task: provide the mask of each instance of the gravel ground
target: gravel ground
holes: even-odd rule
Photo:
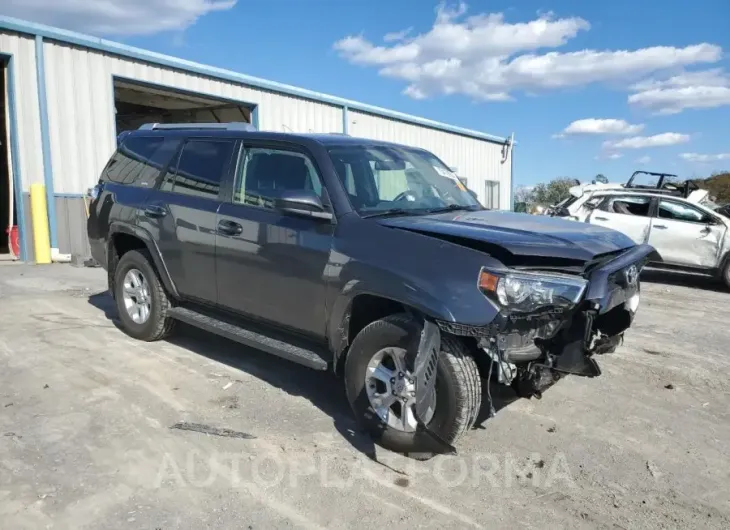
[[[383,527],[394,524],[423,528],[730,528],[730,360],[727,347],[730,294],[703,278],[651,273],[644,279],[642,304],[636,322],[618,353],[600,358],[604,376],[594,379],[567,377],[546,392],[541,400],[514,400],[502,391],[495,398],[501,410],[460,442],[459,455],[417,462],[374,447],[357,431],[346,405],[342,384],[328,373],[319,373],[187,328],[170,341],[150,344],[133,341],[116,327],[114,305],[106,293],[103,270],[0,263],[0,528],[141,528],[145,529]]]

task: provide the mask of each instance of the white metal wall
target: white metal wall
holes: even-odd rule
[[[290,132],[342,132],[342,107],[271,92],[186,72],[61,43],[45,40],[44,46],[48,118],[55,193],[60,194],[80,194],[94,184],[115,146],[115,124],[112,77],[116,76],[146,83],[258,105],[259,127],[263,130]],[[467,178],[469,187],[485,202],[485,181],[494,180],[500,182],[500,208],[510,208],[511,159],[502,162],[502,145],[358,111],[350,110],[348,114],[348,131],[351,135],[396,142],[421,147],[434,152],[449,165],[457,167],[459,176]],[[16,108],[20,146],[20,167],[25,191],[32,182],[44,182],[35,58],[35,39],[3,31],[0,35],[0,52],[14,55]]]
[[[350,135],[399,143],[424,148],[434,153],[448,165],[457,168],[458,176],[466,178],[471,189],[476,192],[481,202],[485,203],[486,181],[498,181],[500,185],[500,198],[499,205],[501,209],[511,209],[511,150],[506,160],[502,163],[502,145],[487,141],[407,123],[392,119],[350,110],[348,114],[348,131]]]
[[[145,63],[46,40],[44,45],[49,128],[55,193],[81,193],[94,184],[115,146],[112,75],[177,89],[259,105],[258,115],[259,127],[263,130],[290,132],[342,132],[342,111],[339,107],[260,90],[203,76]]]
[[[33,37],[23,36],[12,33],[0,33],[0,53],[8,54],[13,56],[15,102],[16,106],[17,134],[19,142],[19,170],[21,174],[22,189],[27,191],[31,183],[44,182],[43,161],[42,156],[38,97],[36,77],[35,50],[35,41]],[[8,135],[10,130],[8,126]]]

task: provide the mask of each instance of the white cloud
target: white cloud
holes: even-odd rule
[[[673,76],[663,80],[651,79],[636,84],[631,88],[636,92],[628,97],[629,103],[647,108],[658,114],[675,114],[687,109],[713,108],[730,104],[730,77],[721,69],[717,68],[704,71],[688,72]]]
[[[650,136],[637,136],[624,139],[617,141],[606,141],[602,146],[606,149],[635,149],[651,147],[658,147],[675,145],[685,143],[690,141],[690,135],[671,132]]]
[[[607,153],[601,154],[594,157],[595,160],[615,160],[619,159],[623,157],[623,154],[618,152],[609,152]]]
[[[463,3],[454,8],[438,7],[433,27],[426,32],[381,46],[376,45],[361,35],[350,35],[334,43],[334,50],[351,63],[378,68],[381,75],[403,80],[407,83],[404,93],[417,99],[439,94],[461,94],[480,100],[501,101],[510,100],[512,91],[521,90],[526,92],[615,81],[634,82],[644,77],[693,64],[717,62],[722,56],[721,48],[712,44],[702,43],[681,48],[661,46],[632,50],[598,50],[586,49],[567,53],[541,50],[561,47],[579,34],[590,29],[590,23],[579,17],[557,18],[551,13],[538,15],[537,19],[521,22],[508,22],[501,13],[466,15],[467,6]]]
[[[228,10],[236,6],[237,0],[3,0],[0,9],[1,14],[72,30],[105,35],[140,35],[183,30],[195,23],[199,18],[211,12]]]
[[[638,105],[649,108],[660,114],[675,114],[687,109],[713,108],[730,104],[730,87],[699,86],[693,87],[658,89],[650,90],[629,96],[628,100],[630,104]]]
[[[411,27],[397,32],[393,32],[385,34],[383,38],[384,42],[395,42],[404,40],[407,36],[414,29]]]
[[[647,155],[641,157],[636,160],[637,163],[643,165],[648,164],[650,161],[651,163],[651,157]]]
[[[565,128],[559,136],[568,135],[620,135],[637,134],[644,129],[644,124],[630,124],[624,120],[616,119],[606,119],[588,118],[574,121]]]
[[[690,162],[697,163],[708,163],[726,160],[730,160],[730,153],[709,154],[687,153],[683,153],[679,155],[682,159]]]
[[[676,88],[695,86],[726,86],[728,83],[728,78],[721,67],[702,71],[684,72],[670,77],[666,79],[650,79],[644,80],[635,84],[631,87],[631,91],[640,92],[654,89],[667,88],[671,87]]]

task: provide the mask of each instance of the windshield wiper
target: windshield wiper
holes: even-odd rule
[[[465,211],[474,211],[481,208],[475,205],[467,206],[469,205],[463,205],[453,204],[447,206],[429,209],[428,208],[427,213],[440,213],[444,212],[464,210]]]
[[[361,215],[362,218],[368,218],[388,216],[409,215],[421,215],[424,213],[423,210],[410,209],[398,208],[389,208],[391,209],[386,209],[372,212]]]

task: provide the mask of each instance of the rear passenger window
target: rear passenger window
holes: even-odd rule
[[[166,139],[160,136],[127,136],[105,168],[104,176],[107,180],[117,183],[152,188],[161,170],[167,163],[177,148],[180,140],[172,139]]]
[[[202,139],[192,139],[185,142],[177,162],[170,166],[163,185],[163,190],[210,199],[217,199],[222,179],[229,166],[236,142],[232,140]]]
[[[601,207],[602,210],[613,213],[628,215],[641,216],[645,217],[649,215],[651,199],[649,197],[633,196],[618,196],[608,198]]]

